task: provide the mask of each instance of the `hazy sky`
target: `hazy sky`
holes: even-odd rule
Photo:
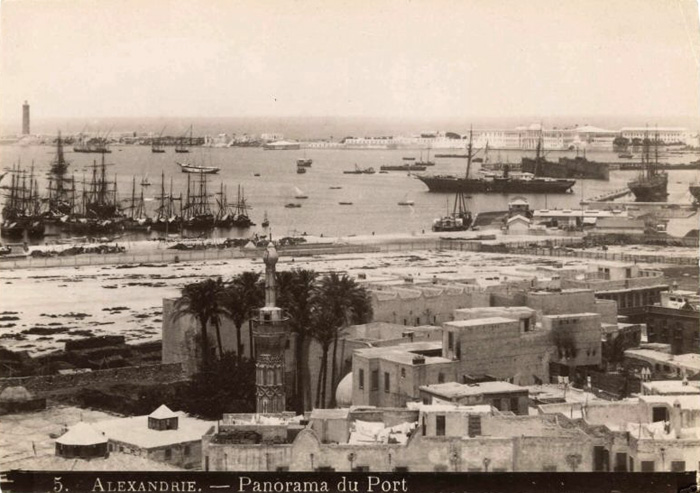
[[[292,1],[270,0],[4,0],[0,8],[0,118],[6,121],[20,118],[23,99],[31,101],[33,117],[180,116],[334,115],[419,118],[426,117],[533,115],[699,115],[700,30],[695,0],[431,0],[423,1],[359,0]]]

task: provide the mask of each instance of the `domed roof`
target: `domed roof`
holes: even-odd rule
[[[0,401],[9,401],[13,402],[30,400],[32,396],[27,390],[27,389],[21,386],[12,386],[4,389],[0,395]]]
[[[350,372],[340,381],[336,389],[335,397],[336,399],[336,403],[338,407],[350,407],[352,404],[353,378],[352,372]]]

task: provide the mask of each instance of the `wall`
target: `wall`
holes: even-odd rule
[[[99,384],[107,384],[130,383],[137,381],[143,383],[167,383],[182,380],[186,378],[179,363],[117,368],[65,375],[58,375],[23,377],[17,377],[0,379],[0,393],[5,387],[22,386],[34,394],[47,395],[73,391],[79,388]]]
[[[555,350],[552,356],[552,361],[570,366],[595,366],[600,365],[602,360],[601,325],[600,315],[593,313],[578,313],[574,312],[567,315],[553,315],[542,317],[543,330],[551,331]]]

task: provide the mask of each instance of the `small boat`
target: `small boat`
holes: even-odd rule
[[[404,164],[402,165],[389,165],[381,166],[380,169],[382,171],[426,171],[426,165],[412,164]]]
[[[211,174],[215,174],[219,172],[220,168],[216,167],[212,167],[204,166],[193,165],[186,163],[176,162],[181,167],[181,171],[185,173],[192,173]]]
[[[300,204],[293,203],[289,203],[285,205],[285,208],[299,208],[303,206]]]
[[[269,227],[270,222],[269,221],[267,213],[267,211],[265,211],[264,216],[264,218],[261,224],[263,228],[265,228]]]
[[[253,177],[254,176],[255,177],[259,177],[261,176],[260,173],[254,173]]]
[[[355,164],[355,169],[353,170],[347,170],[342,172],[345,174],[374,174],[375,172],[374,168],[370,167],[366,168],[361,168]]]
[[[402,159],[405,161],[415,161],[416,158],[414,157],[403,157]]]
[[[308,196],[300,189],[296,187],[295,188],[295,193],[296,191],[295,199],[308,199]]]
[[[618,153],[618,158],[627,159],[631,159],[634,157],[633,154],[629,153],[620,153],[619,155]]]
[[[385,170],[381,170],[380,169],[379,174],[389,174],[389,172]]]
[[[306,173],[306,168],[302,167],[297,167],[297,171],[296,169],[297,174],[302,174]]]
[[[313,161],[312,159],[300,158],[302,159],[297,159],[296,163],[298,167],[311,167]]]
[[[400,206],[412,206],[416,203],[412,200],[407,199],[407,195],[405,196],[404,196],[403,200],[399,201],[398,204]]]
[[[479,163],[483,163],[484,161],[484,159],[479,157],[472,159],[472,162]]]
[[[328,188],[332,190],[338,190],[343,188],[340,186],[332,186]]]
[[[339,201],[339,205],[353,205],[353,202],[341,201],[340,203]]]
[[[143,187],[147,187],[152,185],[151,184],[147,176],[143,178],[140,185]]]

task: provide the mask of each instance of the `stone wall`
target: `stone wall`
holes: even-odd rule
[[[22,386],[32,393],[39,395],[45,395],[67,393],[76,389],[93,385],[108,384],[131,383],[135,382],[144,383],[165,383],[183,380],[185,376],[179,363],[165,364],[118,368],[63,375],[36,376],[26,377],[17,377],[0,379],[0,393],[5,387]]]

